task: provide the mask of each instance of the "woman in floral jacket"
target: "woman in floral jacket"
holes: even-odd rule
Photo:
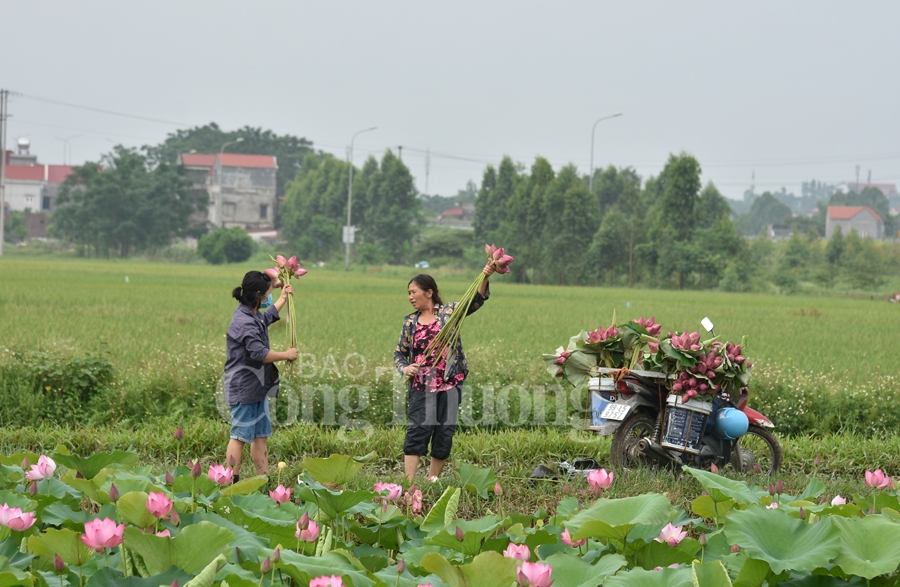
[[[458,416],[462,386],[468,372],[467,361],[460,342],[444,357],[425,357],[425,350],[456,309],[457,302],[443,304],[435,280],[429,275],[420,274],[408,282],[408,300],[416,311],[406,316],[394,357],[395,366],[401,374],[409,377],[408,402],[409,423],[404,446],[404,467],[407,478],[412,482],[422,456],[427,454],[431,444],[431,460],[428,478],[433,481],[438,478],[450,453]],[[490,297],[487,277],[482,283],[468,310],[469,315],[477,310]],[[489,262],[483,271],[488,278],[495,270],[494,264]]]

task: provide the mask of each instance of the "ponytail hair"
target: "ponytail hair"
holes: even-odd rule
[[[437,284],[432,276],[425,274],[419,274],[409,281],[408,286],[414,282],[423,292],[432,291],[432,300],[435,305],[444,305],[440,297]]]
[[[241,303],[253,309],[257,309],[268,291],[272,284],[268,275],[258,271],[250,271],[244,275],[241,285],[233,289],[232,293],[232,297]]]

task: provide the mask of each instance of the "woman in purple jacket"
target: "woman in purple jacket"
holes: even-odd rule
[[[295,347],[283,352],[270,351],[268,326],[280,319],[279,312],[293,291],[291,285],[285,285],[278,300],[273,303],[271,293],[274,286],[267,275],[258,271],[250,271],[244,277],[241,285],[233,290],[232,295],[239,302],[226,335],[227,343],[224,383],[225,399],[231,410],[231,432],[226,454],[227,464],[234,469],[234,481],[238,482],[244,444],[251,444],[250,453],[257,475],[268,475],[267,439],[272,433],[267,396],[277,396],[279,381],[278,370],[275,361],[295,361],[299,353]]]

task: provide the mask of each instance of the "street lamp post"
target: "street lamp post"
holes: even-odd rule
[[[240,137],[235,140],[229,141],[222,145],[215,161],[215,170],[217,181],[216,208],[216,223],[219,228],[224,227],[223,210],[222,181],[222,172],[221,155],[223,154],[226,147],[232,144],[238,143],[243,141],[244,137]]]
[[[349,169],[348,197],[347,212],[347,222],[344,231],[343,238],[346,247],[345,252],[345,269],[349,271],[350,246],[352,239],[351,215],[352,205],[352,189],[353,167],[353,147],[356,136],[362,133],[375,130],[378,128],[373,126],[369,128],[358,131],[352,136],[348,155]]]
[[[606,116],[599,119],[595,121],[592,127],[591,150],[590,164],[589,185],[589,191],[593,193],[592,187],[593,179],[593,170],[594,148],[594,134],[597,124],[602,121],[621,116],[624,114],[621,111],[612,115]]]

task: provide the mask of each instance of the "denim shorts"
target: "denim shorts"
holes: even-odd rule
[[[238,404],[230,406],[231,412],[231,425],[230,438],[239,440],[245,443],[252,443],[253,439],[268,437],[272,435],[271,421],[269,413],[268,399],[250,404]]]

